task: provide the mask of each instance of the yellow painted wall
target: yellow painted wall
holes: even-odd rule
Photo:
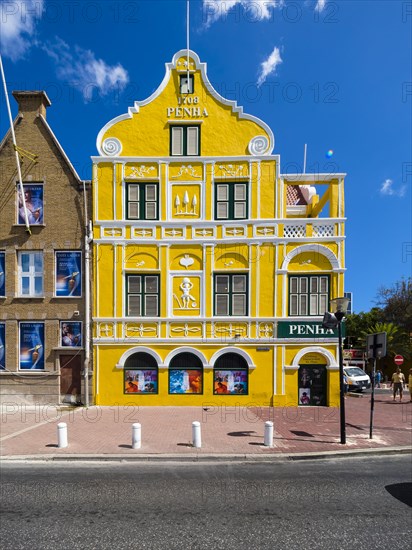
[[[269,240],[284,235],[285,224],[275,216],[286,217],[286,188],[279,178],[278,156],[252,156],[247,147],[255,136],[271,137],[264,124],[244,117],[212,95],[202,79],[199,67],[195,72],[195,93],[185,96],[179,94],[179,74],[183,74],[183,57],[173,69],[160,94],[137,107],[137,112],[108,124],[99,139],[117,138],[123,146],[118,158],[102,157],[96,162],[94,184],[94,238],[108,241],[95,243],[94,333],[98,341],[94,348],[96,371],[96,405],[201,405],[207,402],[290,406],[298,403],[298,368],[288,368],[302,347],[321,347],[335,355],[335,345],[316,342],[293,343],[274,341],[276,319],[287,317],[288,275],[274,273],[282,268],[285,259],[308,240],[288,239],[276,245]],[[124,394],[124,370],[117,367],[124,353],[131,349],[139,350],[143,346],[154,350],[164,361],[169,353],[182,346],[201,351],[208,361],[219,350],[235,346],[249,354],[256,368],[249,371],[249,395],[213,395],[213,368],[205,368],[203,395],[168,395],[168,369],[159,368],[159,394]],[[249,278],[249,317],[235,320],[214,317],[213,296],[213,277],[214,273],[247,273]],[[125,318],[125,277],[127,273],[157,273],[160,277],[160,315],[159,319]],[[214,220],[214,184],[221,181],[248,182],[249,219],[224,223]],[[322,252],[305,250],[292,258],[288,265],[288,273],[330,273],[331,297],[337,296],[343,289],[343,273],[332,272],[332,264],[323,251],[339,256],[338,243],[320,240]],[[159,221],[125,220],[125,185],[129,182],[157,182],[159,191]],[[169,157],[170,124],[198,123],[201,130],[201,155],[197,157]],[[342,183],[336,178],[326,191],[332,214],[343,217]],[[328,368],[328,405],[338,403],[338,372]],[[305,239],[314,235],[311,220],[306,225]],[[270,351],[256,351],[267,346]],[[234,343],[234,334],[238,335],[239,341]]]

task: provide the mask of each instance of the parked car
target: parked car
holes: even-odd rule
[[[366,389],[369,389],[371,385],[371,380],[369,376],[359,367],[352,366],[348,366],[343,369],[347,377],[348,383],[348,390],[351,391],[361,392]]]

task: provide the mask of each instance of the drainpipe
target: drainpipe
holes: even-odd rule
[[[90,348],[91,340],[90,335],[91,331],[90,322],[91,324],[90,305],[90,244],[92,240],[91,222],[88,222],[87,205],[87,198],[85,182],[83,179],[84,206],[85,226],[85,262],[84,266],[85,274],[85,320],[84,343],[85,350],[84,369],[83,368],[84,376],[85,406],[89,408],[89,376],[90,354]]]

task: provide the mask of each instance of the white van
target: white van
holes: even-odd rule
[[[355,366],[348,366],[343,369],[347,377],[348,383],[348,390],[353,391],[362,392],[362,391],[370,388],[371,384],[371,380],[369,376],[360,368]]]

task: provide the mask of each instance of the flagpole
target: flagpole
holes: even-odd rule
[[[18,153],[16,140],[11,112],[4,71],[3,67],[1,53],[0,56],[0,69],[4,90],[9,119],[10,127],[15,154],[18,174],[19,184],[22,200],[25,220],[26,230],[31,235],[30,225],[28,219],[28,215],[27,211],[23,185],[22,180],[20,161]]]
[[[190,79],[189,81],[190,75],[189,57],[190,31],[190,0],[187,0],[187,89],[189,93],[190,87]]]

